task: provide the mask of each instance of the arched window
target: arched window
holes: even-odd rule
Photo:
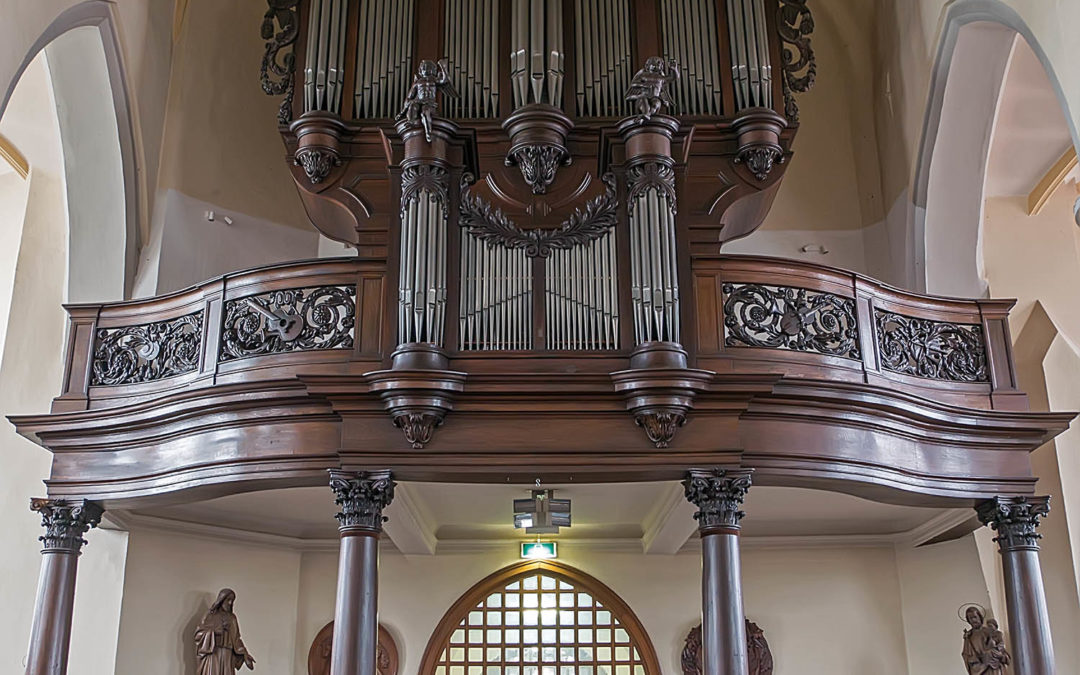
[[[471,588],[446,613],[430,639],[421,666],[420,675],[661,675],[654,648],[635,614],[612,590],[579,570],[548,561],[518,563],[494,573]]]

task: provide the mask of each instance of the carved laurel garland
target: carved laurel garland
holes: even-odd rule
[[[298,0],[267,0],[268,6],[261,28],[261,37],[267,41],[260,69],[260,81],[263,91],[268,95],[276,96],[284,94],[285,98],[279,107],[278,120],[280,124],[288,124],[291,120],[295,78],[295,55],[292,49],[298,36],[299,24],[297,10]],[[274,25],[275,21],[280,29],[275,34]]]
[[[854,300],[831,294],[798,288],[757,284],[724,283],[725,345],[732,347],[744,346],[785,349],[857,359],[861,359]]]
[[[882,369],[898,373],[939,380],[967,382],[987,382],[988,378],[982,326],[977,324],[959,324],[915,318],[877,309],[874,314]]]
[[[583,209],[578,209],[557,229],[522,230],[499,209],[494,207],[479,196],[471,194],[468,189],[473,180],[471,175],[465,174],[462,180],[459,224],[473,236],[491,246],[496,245],[511,249],[523,249],[528,257],[548,258],[554,249],[567,249],[595,240],[617,224],[617,203],[614,176],[606,173],[602,178],[606,188],[604,193],[588,201]]]
[[[675,176],[672,167],[662,162],[646,162],[629,168],[627,172],[627,182],[628,186],[627,203],[628,213],[632,215],[636,205],[637,197],[643,194],[649,189],[654,189],[663,196],[671,213],[676,214]]]
[[[256,355],[325,349],[350,349],[354,343],[356,296],[356,286],[324,286],[281,290],[226,301],[219,361],[227,361]]]
[[[402,217],[407,204],[414,199],[418,199],[422,193],[426,192],[434,196],[441,206],[444,214],[448,212],[449,174],[445,168],[435,165],[415,164],[404,168],[402,172],[402,188],[401,199]]]
[[[175,318],[141,325],[99,329],[96,334],[92,361],[91,384],[112,386],[150,382],[194,371],[198,367],[204,314],[200,312]]]
[[[778,11],[778,29],[782,42],[782,81],[785,100],[785,115],[792,123],[799,123],[799,110],[793,94],[807,92],[814,86],[816,75],[816,62],[809,35],[814,31],[814,22],[806,0],[780,0]]]

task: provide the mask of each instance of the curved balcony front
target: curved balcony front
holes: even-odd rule
[[[1016,384],[1007,324],[1010,301],[941,299],[906,293],[852,273],[800,262],[743,256],[714,256],[695,260],[692,291],[682,304],[685,351],[665,342],[605,351],[467,351],[451,343],[431,361],[423,349],[395,353],[397,313],[383,267],[360,259],[319,260],[271,266],[223,277],[172,295],[123,303],[71,306],[64,389],[49,415],[12,417],[20,432],[54,452],[49,494],[134,503],[181,501],[274,486],[323,484],[328,467],[389,467],[399,479],[494,482],[669,480],[701,465],[747,466],[757,469],[756,483],[828,488],[886,501],[927,505],[969,504],[992,495],[1028,495],[1035,488],[1028,453],[1068,427],[1072,413],[1031,413]]]

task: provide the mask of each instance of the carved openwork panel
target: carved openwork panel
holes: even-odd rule
[[[328,349],[351,349],[354,343],[356,303],[356,286],[325,286],[279,290],[226,301],[219,358],[221,362],[258,355]]]
[[[191,372],[198,367],[202,335],[203,313],[199,312],[171,319],[141,325],[98,329],[95,338],[92,363],[91,385],[115,386],[150,382]]]
[[[843,357],[857,360],[861,358],[854,300],[828,293],[793,287],[746,283],[725,283],[723,287],[725,344],[730,347],[756,347],[782,349]]]
[[[891,312],[876,310],[875,315],[878,346],[882,368],[893,372],[931,379],[964,382],[989,382],[982,325],[975,324],[961,324],[910,317]]]

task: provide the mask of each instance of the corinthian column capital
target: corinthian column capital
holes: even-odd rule
[[[1049,513],[1049,496],[1036,496],[1034,497],[998,497],[982,502],[976,506],[977,515],[982,523],[989,526],[999,534],[994,540],[998,543],[1001,552],[1024,550],[1038,550],[1038,540],[1042,537],[1037,531],[1039,519]]]
[[[752,481],[752,469],[691,469],[683,483],[686,499],[699,508],[693,517],[697,520],[701,534],[718,533],[737,534],[740,528],[740,521],[745,514],[740,509]]]
[[[382,515],[382,510],[392,502],[396,484],[392,479],[390,471],[355,472],[340,470],[330,470],[330,486],[335,494],[335,503],[341,510],[336,515],[341,533],[356,532],[381,532],[383,523],[386,519]]]
[[[82,537],[91,528],[95,527],[99,524],[104,511],[97,503],[86,500],[74,500],[39,498],[31,498],[30,509],[41,514],[42,524],[46,531],[39,539],[44,545],[44,552],[54,551],[59,552],[80,553],[82,545],[86,543]]]

